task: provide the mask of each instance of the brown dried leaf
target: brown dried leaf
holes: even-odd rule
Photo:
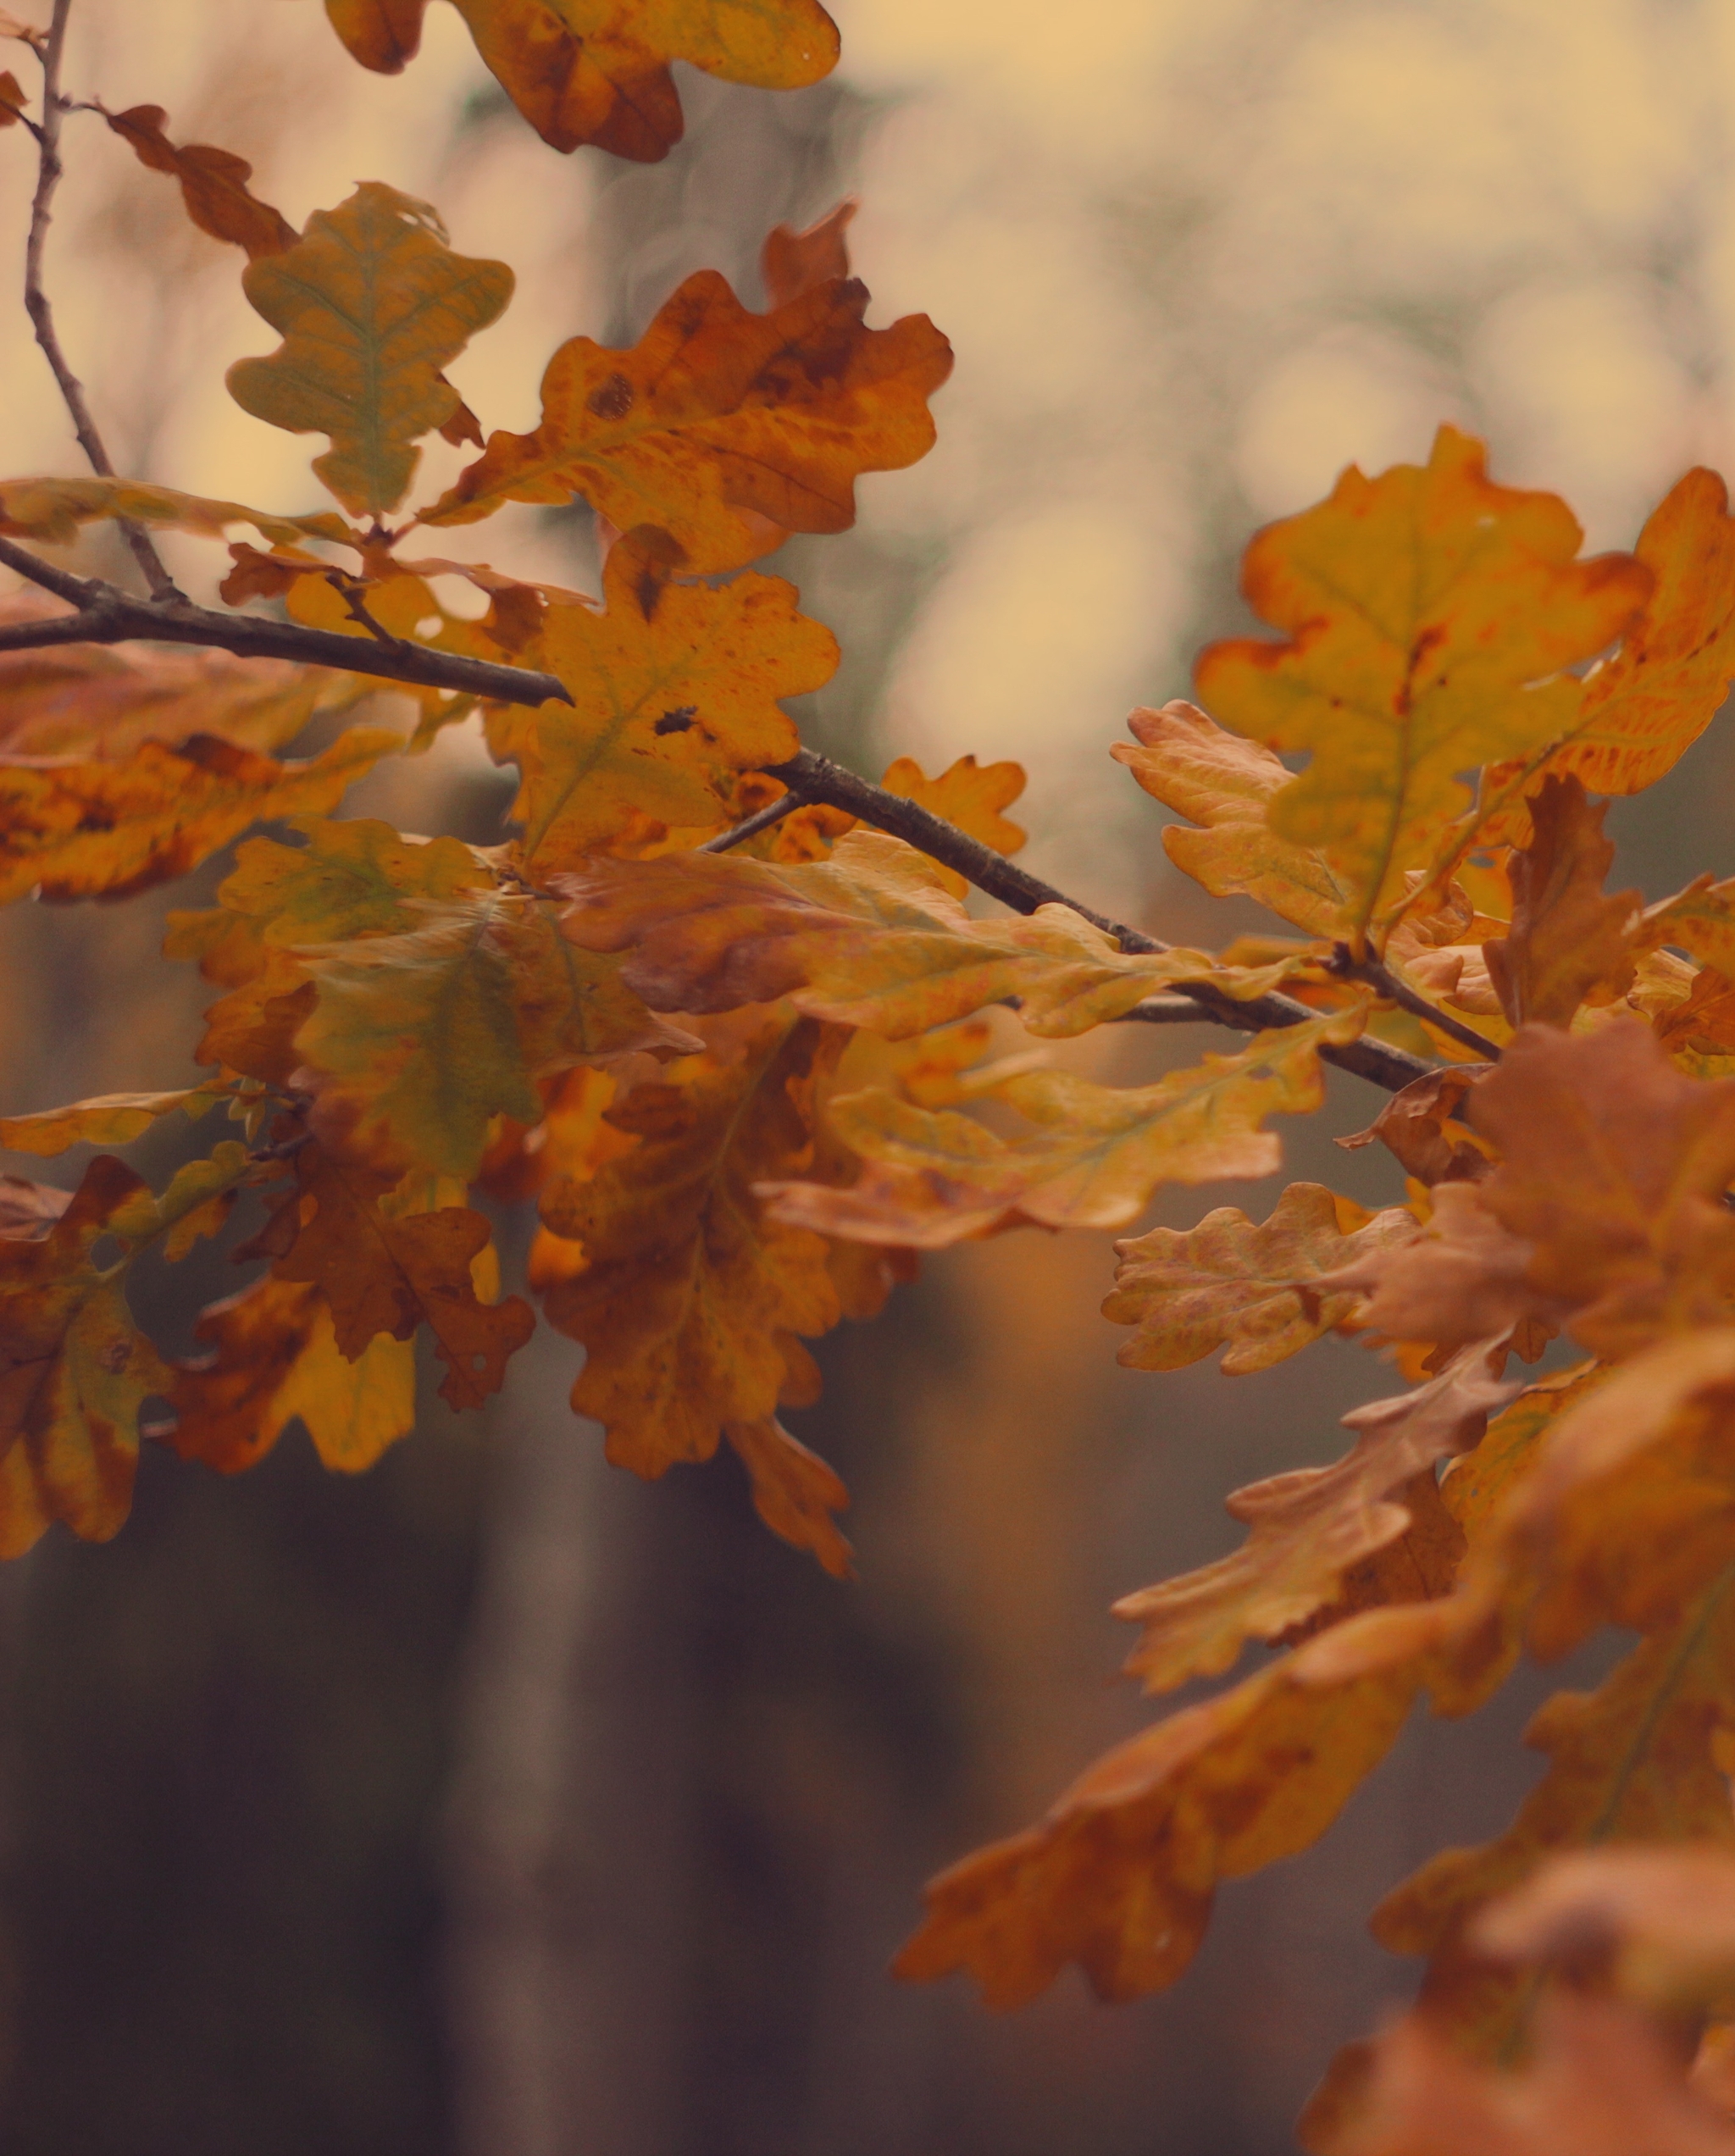
[[[1533,831],[1527,844],[1514,855],[1507,870],[1514,901],[1511,933],[1483,945],[1486,962],[1505,1015],[1514,1026],[1533,1022],[1565,1028],[1587,999],[1606,1004],[1624,995],[1635,976],[1631,937],[1643,900],[1637,890],[1605,895],[1602,884],[1614,860],[1615,845],[1602,834],[1605,803],[1592,807],[1577,777],[1549,773],[1529,801]]]

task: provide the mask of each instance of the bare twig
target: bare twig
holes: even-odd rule
[[[106,584],[59,570],[13,541],[0,537],[0,565],[8,566],[79,608],[75,615],[0,629],[0,652],[83,641],[106,644],[136,640],[214,646],[243,656],[285,659],[413,685],[453,690],[497,702],[531,706],[573,700],[558,679],[547,673],[486,662],[407,642],[385,643],[257,617],[202,608],[184,600],[146,605]],[[912,844],[1017,912],[1028,915],[1046,904],[1060,905],[1092,923],[1129,952],[1161,956],[1171,946],[1100,913],[1025,871],[912,801],[893,795],[823,757],[807,750],[769,771],[790,789],[775,810],[823,801]],[[1175,997],[1189,1004],[1197,1017],[1244,1033],[1309,1023],[1320,1014],[1277,993],[1239,1001],[1206,982],[1176,984]],[[1323,1058],[1389,1090],[1399,1090],[1434,1067],[1395,1047],[1367,1039],[1321,1048]],[[1149,1023],[1180,1023],[1175,1002],[1164,995],[1134,1011]],[[752,818],[708,845],[718,851],[765,825]]]
[[[39,345],[54,375],[80,443],[93,470],[102,477],[114,477],[115,473],[77,377],[74,374],[59,343],[43,278],[43,260],[53,197],[64,170],[58,147],[63,119],[69,104],[59,89],[60,68],[72,0],[56,0],[42,52],[43,75],[43,119],[34,130],[39,147],[38,171],[26,246],[24,299]],[[147,533],[138,524],[122,519],[120,528],[155,600],[171,601],[182,597]]]
[[[703,843],[697,850],[712,853],[724,852],[773,826],[804,804],[801,795],[790,791],[751,815],[729,829]]]
[[[349,616],[379,642],[394,647],[401,642],[378,621],[367,607],[363,595],[364,588],[346,577],[342,571],[335,569],[328,573],[326,579],[342,599]]]
[[[1444,1011],[1405,984],[1380,960],[1366,956],[1357,959],[1347,944],[1339,943],[1325,968],[1340,978],[1360,981],[1373,988],[1382,997],[1427,1023],[1491,1063],[1500,1060],[1501,1050],[1468,1025]]]

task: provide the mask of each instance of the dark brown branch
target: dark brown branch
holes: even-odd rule
[[[1491,1063],[1500,1061],[1501,1050],[1467,1024],[1442,1011],[1400,979],[1382,961],[1371,957],[1356,958],[1347,944],[1339,943],[1326,967],[1339,978],[1360,981],[1374,988],[1382,997],[1428,1023]]]
[[[84,579],[54,567],[14,542],[0,537],[0,563],[79,607],[77,614],[0,629],[0,651],[80,641],[108,644],[138,639],[226,648],[239,656],[286,659],[417,686],[435,687],[503,702],[536,705],[551,700],[572,701],[563,685],[551,674],[487,662],[408,643],[384,643],[251,615],[219,612],[180,600],[168,604],[142,602],[95,579]]]
[[[77,377],[73,374],[58,340],[43,277],[43,260],[53,197],[63,172],[59,143],[63,119],[69,104],[59,90],[59,72],[72,0],[56,0],[42,53],[43,73],[43,119],[36,134],[39,147],[38,172],[26,244],[24,300],[37,341],[51,368],[88,462],[99,476],[113,478],[115,473]],[[120,519],[119,527],[156,601],[170,601],[182,597],[147,532],[136,523]]]
[[[186,601],[145,604],[103,583],[59,570],[14,542],[0,537],[0,563],[78,607],[76,615],[0,629],[0,651],[81,641],[154,640],[219,647],[242,656],[278,658],[525,706],[572,700],[559,680],[549,674],[485,662],[406,642],[386,644],[249,615],[221,613]],[[1129,952],[1161,956],[1171,946],[1093,910],[1017,866],[917,803],[890,794],[821,755],[806,750],[770,771],[790,790],[773,808],[779,814],[802,802],[825,801],[917,847],[1016,912],[1028,915],[1045,904],[1059,904],[1089,921]],[[1306,1023],[1320,1015],[1294,999],[1274,994],[1240,1001],[1202,982],[1177,984],[1175,992],[1200,1017],[1248,1034]],[[1389,1090],[1399,1090],[1434,1067],[1399,1049],[1366,1039],[1321,1048],[1323,1058]],[[1180,1015],[1170,997],[1158,997],[1134,1011],[1149,1023],[1178,1023]],[[777,818],[762,812],[708,845],[719,851]]]
[[[808,801],[825,801],[913,845],[1019,913],[1030,914],[1046,903],[1065,906],[1109,934],[1128,952],[1161,956],[1172,946],[1095,912],[1023,869],[912,801],[891,795],[813,751],[805,750],[788,762],[771,768],[774,775]],[[1275,993],[1241,1002],[1206,984],[1177,983],[1175,993],[1194,1004],[1200,1016],[1238,1030],[1256,1032],[1308,1022],[1320,1015],[1298,1001]],[[1324,1059],[1394,1092],[1430,1072],[1433,1066],[1403,1050],[1365,1039],[1340,1045],[1328,1044],[1319,1050]],[[1175,1022],[1166,1009],[1161,1022]]]
[[[721,853],[729,850],[770,828],[804,805],[801,796],[790,791],[752,814],[729,829],[703,843],[697,850],[712,853]]]

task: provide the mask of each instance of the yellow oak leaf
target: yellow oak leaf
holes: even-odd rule
[[[282,762],[211,736],[196,734],[173,749],[148,740],[121,762],[0,758],[0,903],[39,890],[46,898],[121,897],[184,874],[255,823],[330,809],[351,784],[402,743],[397,734],[380,729],[355,728],[310,761]]]
[[[670,534],[690,572],[708,574],[754,560],[788,531],[838,532],[854,523],[854,480],[863,471],[901,468],[924,456],[935,437],[925,401],[950,373],[951,347],[924,316],[906,317],[884,331],[863,326],[868,292],[856,280],[832,280],[762,315],[745,309],[720,274],[704,270],[685,280],[631,351],[609,350],[580,336],[557,349],[542,380],[543,421],[530,435],[493,434],[483,454],[420,519],[430,524],[457,524],[491,514],[507,500],[563,505],[579,494],[623,532],[649,524]]]
[[[773,89],[798,89],[821,80],[836,64],[837,29],[816,0],[454,0],[481,57],[525,119],[552,147],[564,152],[588,142],[627,159],[658,161],[682,136],[684,118],[668,63],[679,58],[722,80]],[[363,66],[397,73],[418,49],[425,0],[327,0],[327,11],[346,46]]]
[[[1007,1140],[965,1113],[924,1111],[884,1089],[840,1095],[829,1103],[827,1119],[842,1143],[868,1166],[860,1183],[844,1190],[793,1181],[759,1185],[773,1218],[845,1239],[932,1250],[1020,1224],[1113,1228],[1137,1216],[1158,1186],[1271,1173],[1282,1158],[1278,1138],[1261,1128],[1267,1114],[1310,1112],[1323,1098],[1318,1048],[1357,1037],[1366,1014],[1361,1007],[1261,1034],[1249,1047],[1136,1089],[1109,1089],[1067,1072],[1024,1071],[999,1087],[1000,1096],[1039,1128],[1034,1135]]]
[[[446,835],[425,842],[407,838],[383,821],[367,818],[341,820],[307,816],[288,819],[304,843],[294,846],[265,837],[247,840],[237,851],[236,867],[218,890],[219,906],[256,923],[263,944],[286,949],[370,935],[401,934],[420,924],[426,906],[442,905],[496,889],[496,874],[470,846]]]
[[[667,1056],[700,1047],[696,1037],[653,1014],[622,983],[618,962],[579,951],[559,933],[550,906],[510,890],[495,890],[428,911],[413,930],[304,948],[301,961],[315,985],[315,1000],[293,1044],[302,1061],[295,1082],[313,1094],[312,1126],[333,1149],[401,1168],[409,1165],[468,1180],[478,1172],[496,1114],[532,1125],[542,1109],[534,1081],[581,1061],[647,1051]]]
[[[1410,902],[1407,872],[1429,866],[1468,798],[1455,773],[1487,762],[1533,752],[1560,740],[1576,723],[1583,690],[1566,671],[1620,635],[1651,593],[1653,572],[1624,554],[1579,561],[1580,527],[1557,497],[1495,486],[1486,478],[1481,445],[1443,427],[1427,468],[1399,465],[1372,481],[1351,466],[1324,504],[1265,529],[1248,547],[1242,580],[1251,604],[1287,640],[1230,640],[1207,649],[1196,673],[1200,701],[1232,730],[1278,751],[1310,752],[1309,767],[1272,799],[1268,824],[1279,839],[1317,851],[1351,894],[1339,930],[1360,941]]]
[[[523,781],[512,813],[523,826],[522,860],[535,876],[565,867],[626,831],[635,815],[696,830],[720,829],[731,819],[730,790],[737,773],[795,755],[800,735],[778,701],[820,687],[835,669],[838,649],[829,631],[797,613],[794,587],[779,579],[749,574],[721,588],[668,579],[670,561],[659,534],[635,533],[613,548],[604,574],[605,612],[579,605],[549,608],[538,655],[570,691],[573,706],[496,707],[488,716],[489,745],[497,761],[516,760]]]
[[[973,754],[959,758],[936,779],[928,779],[913,757],[900,757],[887,768],[880,783],[884,790],[899,797],[912,800],[1005,856],[1018,852],[1026,842],[1026,831],[1000,813],[1023,794],[1028,779],[1022,767],[1011,760],[979,767]],[[952,895],[962,900],[969,886],[962,873],[935,863],[941,881]]]
[[[826,1333],[842,1314],[823,1239],[766,1217],[751,1193],[757,1180],[805,1168],[812,1158],[812,1102],[816,1064],[838,1050],[815,1023],[787,1013],[757,1013],[713,1034],[708,1052],[670,1065],[660,1083],[641,1084],[607,1113],[610,1125],[639,1142],[581,1180],[552,1177],[542,1193],[542,1220],[558,1236],[583,1244],[584,1269],[547,1291],[548,1317],[590,1351],[572,1395],[574,1411],[605,1424],[609,1459],[651,1479],[678,1461],[709,1459],[726,1427],[768,1422],[790,1383],[795,1338]]]
[[[1125,1366],[1156,1371],[1178,1370],[1227,1345],[1220,1367],[1228,1375],[1268,1368],[1353,1318],[1363,1298],[1354,1290],[1318,1289],[1320,1277],[1351,1265],[1365,1252],[1409,1242],[1422,1232],[1414,1215],[1400,1206],[1373,1214],[1312,1183],[1297,1183],[1285,1189],[1267,1222],[1256,1226],[1236,1207],[1221,1207],[1186,1233],[1160,1228],[1117,1244],[1116,1287],[1102,1306],[1105,1317],[1139,1328],[1117,1354]]]
[[[1128,720],[1138,744],[1116,744],[1110,751],[1149,795],[1202,829],[1165,825],[1161,840],[1170,860],[1214,895],[1246,895],[1313,935],[1328,935],[1339,925],[1351,895],[1317,851],[1280,838],[1268,823],[1269,805],[1293,775],[1272,751],[1228,732],[1191,703],[1176,699],[1159,709],[1137,708]]]
[[[360,1472],[415,1424],[414,1346],[382,1332],[351,1361],[338,1349],[330,1312],[315,1287],[268,1277],[202,1312],[194,1333],[212,1351],[197,1361],[179,1361],[167,1399],[173,1421],[149,1431],[186,1460],[197,1460],[225,1474],[241,1472],[263,1458],[291,1422],[301,1418],[326,1467]]]
[[[0,479],[0,533],[56,545],[73,544],[82,524],[119,518],[219,538],[236,524],[248,524],[274,541],[292,544],[308,535],[345,542],[352,536],[346,524],[330,513],[290,517],[255,510],[233,502],[194,496],[140,481],[107,478],[71,479],[48,477]]]
[[[226,652],[125,643],[114,646],[77,644],[0,652],[0,756],[123,760],[149,739],[173,746],[199,733],[268,754],[286,747],[317,713],[342,711],[368,691],[355,676],[277,660],[238,658]],[[65,616],[71,609],[43,594],[18,594],[0,601],[0,627]]]
[[[195,1120],[231,1090],[228,1086],[219,1084],[166,1092],[125,1094],[99,1096],[59,1108],[0,1120],[0,1149],[39,1156],[55,1155],[75,1145],[121,1145],[131,1143],[164,1117],[179,1109]]]
[[[901,1039],[1016,995],[1024,1025],[1041,1036],[1072,1035],[1122,1014],[1162,984],[1212,976],[1217,962],[1196,951],[1131,955],[1068,907],[1050,904],[1028,917],[972,918],[928,857],[887,834],[859,828],[840,839],[827,861],[784,865],[690,851],[639,862],[592,859],[556,884],[575,901],[563,918],[563,932],[585,949],[628,952],[623,978],[653,1008],[701,1013],[789,995],[805,1012]]]
[[[451,420],[461,400],[440,371],[503,311],[513,292],[513,274],[504,264],[456,255],[434,210],[378,182],[364,182],[335,212],[315,212],[293,248],[250,262],[242,282],[250,303],[285,340],[274,355],[238,360],[226,376],[230,393],[248,413],[291,432],[324,432],[333,446],[313,463],[314,471],[350,513],[376,518],[396,507],[409,486],[419,456],[413,441]]]

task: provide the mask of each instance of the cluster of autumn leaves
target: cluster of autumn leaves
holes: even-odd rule
[[[847,212],[768,243],[763,313],[708,273],[687,280],[630,351],[574,338],[551,359],[535,430],[485,435],[443,371],[508,302],[511,272],[455,254],[431,208],[371,182],[296,235],[230,152],[173,141],[158,108],[103,116],[210,234],[247,252],[246,292],[282,342],[228,378],[249,413],[330,443],[313,465],[338,508],[285,516],[114,478],[0,480],[0,535],[53,548],[104,519],[227,540],[226,601],[353,640],[355,670],[79,638],[61,601],[15,596],[0,652],[0,898],[120,899],[239,846],[210,907],[172,916],[167,950],[212,985],[192,1088],[83,1101],[0,1122],[15,1154],[125,1146],[169,1117],[218,1134],[158,1191],[103,1150],[76,1187],[0,1182],[0,1550],[23,1551],[54,1521],[100,1539],[124,1521],[141,1433],[226,1472],[251,1466],[297,1420],[332,1467],[364,1468],[414,1422],[414,1341],[425,1327],[453,1407],[485,1401],[536,1322],[526,1294],[507,1293],[478,1194],[538,1210],[524,1289],[587,1354],[572,1403],[641,1476],[734,1449],[769,1527],[842,1576],[841,1483],[777,1419],[818,1396],[810,1340],[876,1310],[928,1250],[1020,1227],[1130,1228],[1159,1186],[1274,1172],[1272,1117],[1318,1107],[1326,1061],[1372,1041],[1426,1062],[1357,1139],[1394,1157],[1393,1204],[1373,1213],[1312,1183],[1283,1190],[1263,1223],[1230,1208],[1124,1241],[1106,1310],[1135,1368],[1261,1370],[1335,1334],[1387,1350],[1407,1389],[1355,1411],[1345,1456],[1237,1492],[1238,1552],[1118,1605],[1140,1634],[1128,1665],[1156,1693],[1275,1655],[1097,1763],[1037,1826],[941,1877],[904,1973],[970,1970],[995,2004],[1027,2000],[1074,1962],[1111,1998],[1173,1981],[1204,1935],[1216,1887],[1315,1840],[1389,1748],[1418,1697],[1450,1715],[1483,1703],[1525,1651],[1549,1660],[1610,1623],[1640,1638],[1597,1693],[1555,1699],[1531,1731],[1549,1765],[1505,1836],[1435,1859],[1375,1917],[1389,1947],[1431,1957],[1416,2015],[1333,2067],[1305,2122],[1309,2147],[1347,2156],[1632,2148],[1731,2149],[1735,1977],[1735,887],[1703,877],[1657,905],[1603,889],[1613,853],[1593,799],[1650,785],[1710,723],[1735,672],[1735,520],[1712,474],[1688,474],[1626,554],[1588,559],[1564,504],[1490,482],[1478,444],[1444,429],[1427,466],[1345,475],[1328,501],[1254,539],[1244,588],[1273,635],[1213,646],[1189,702],[1136,713],[1117,758],[1163,808],[1168,857],[1210,893],[1258,900],[1274,927],[1211,953],[1111,933],[1060,901],[1018,916],[973,909],[957,870],[823,803],[739,833],[780,798],[800,741],[783,704],[829,679],[837,648],[788,583],[748,567],[789,532],[845,529],[856,475],[921,457],[950,352],[923,317],[871,330],[843,251]],[[809,80],[830,63],[817,8],[629,7],[581,35],[566,0],[458,0],[485,58],[548,140],[652,155],[671,138],[669,53],[746,80]],[[357,777],[472,718],[518,779],[508,838],[482,847],[334,813]],[[1039,1044],[1175,1006],[1248,1015],[1246,1044],[1129,1089],[991,1050],[1002,1007]],[[580,496],[609,541],[600,599],[415,550],[410,535]],[[245,1200],[250,1283],[199,1319],[199,1355],[165,1357],[133,1322],[128,1272],[224,1231]],[[517,703],[413,685],[414,724],[352,723],[380,646],[552,676],[564,696]],[[901,760],[873,798],[917,801],[998,856],[1017,851],[1017,767],[965,761],[935,779]],[[414,48],[422,0],[330,0],[339,32],[369,66],[398,67]],[[475,450],[454,485],[405,513],[425,435]],[[486,596],[479,619],[442,606],[437,582],[460,575]],[[316,719],[332,740],[302,761],[282,753]],[[1532,1384],[1517,1373],[1559,1340],[1571,1354]]]

